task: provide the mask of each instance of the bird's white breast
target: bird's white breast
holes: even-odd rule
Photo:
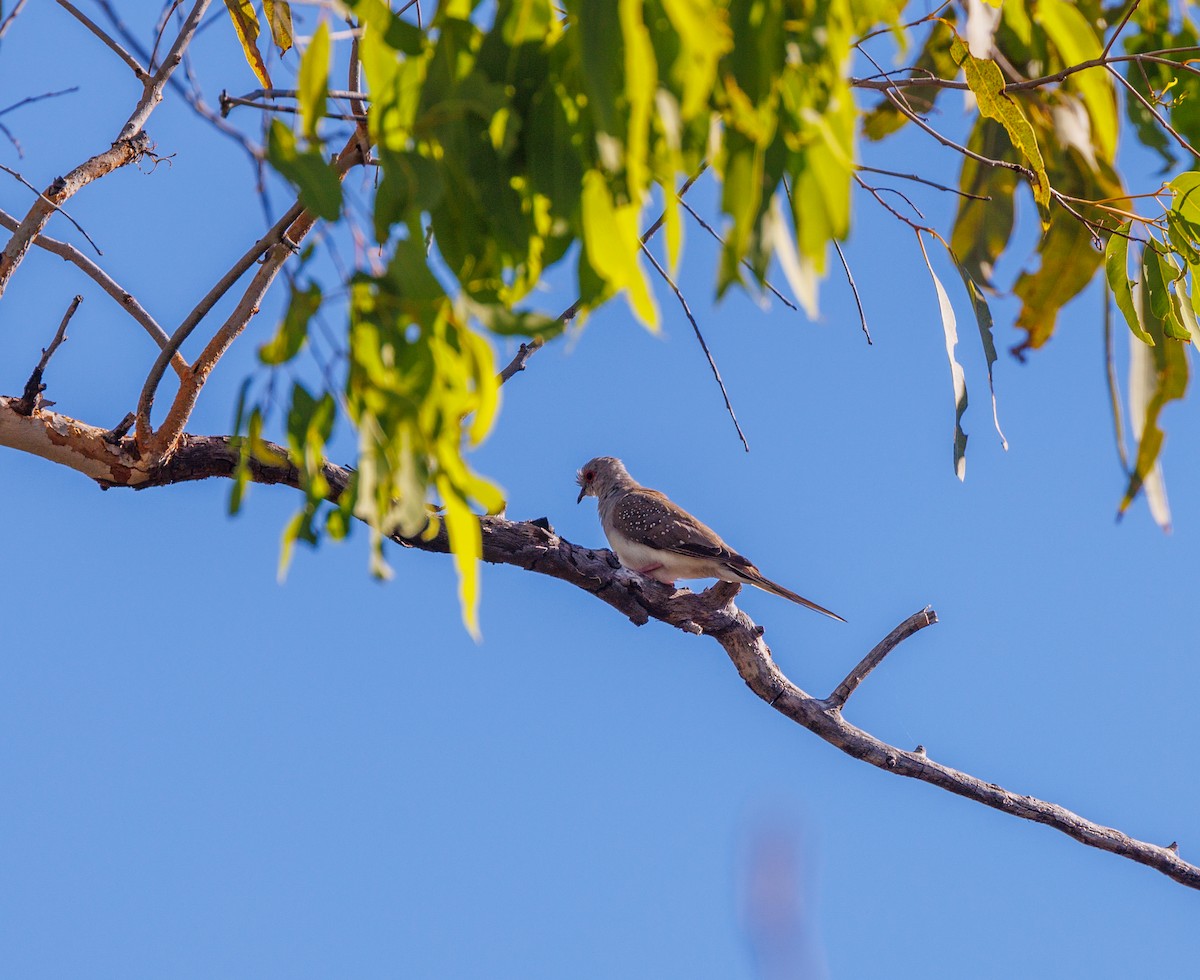
[[[670,585],[679,579],[720,578],[722,572],[729,574],[727,570],[719,567],[713,560],[682,555],[654,548],[630,539],[615,530],[605,532],[610,544],[623,566],[639,571],[657,564],[663,567],[646,573],[650,577]]]

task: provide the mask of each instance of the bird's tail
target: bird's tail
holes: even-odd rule
[[[753,573],[746,569],[741,569],[737,572],[743,580],[759,588],[794,602],[842,622],[846,622],[843,617],[807,599],[768,579],[755,569]]]

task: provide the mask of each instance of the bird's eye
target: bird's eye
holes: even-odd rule
[[[595,476],[595,472],[592,470],[587,470],[584,474],[585,481],[591,482]]]

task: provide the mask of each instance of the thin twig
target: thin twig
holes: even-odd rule
[[[724,246],[726,240],[701,216],[683,199],[679,197],[679,202],[694,220],[717,241]],[[763,283],[770,292],[774,295],[785,305],[792,310],[798,312],[798,307],[775,287],[770,281],[764,279]],[[740,263],[748,270],[753,271],[753,266],[748,260],[744,259]]]
[[[26,4],[27,0],[18,0],[9,13],[0,24],[0,39],[5,35]]]
[[[67,309],[49,346],[43,349],[41,357],[25,385],[22,396],[13,406],[16,411],[25,416],[30,416],[38,407],[41,393],[47,388],[42,381],[44,372],[52,356],[66,339],[66,331],[68,324],[83,299],[81,295],[76,295]]]
[[[226,117],[233,107],[241,106],[275,112],[290,114],[298,114],[300,110],[293,106],[269,104],[231,96],[222,90],[219,100],[222,117]],[[366,114],[344,114],[325,112],[323,117],[343,121],[366,122]]]
[[[26,105],[46,99],[73,93],[79,90],[79,86],[72,86],[65,89],[43,93],[38,95],[26,97],[0,110],[0,117]]]
[[[145,68],[127,51],[114,39],[68,0],[57,0],[58,4],[73,16],[108,47],[132,70],[139,81],[145,82],[150,79],[150,72]]]
[[[857,286],[846,258],[840,244],[836,239],[831,239],[837,254],[841,262],[856,303],[863,332],[869,345],[874,345],[869,331],[864,309]]]
[[[1141,0],[1131,0],[1128,6],[1113,33],[1103,48],[1100,58],[1105,60],[1118,37],[1118,36],[1127,24],[1139,5]]]
[[[67,211],[40,191],[20,174],[4,165],[0,164],[0,169],[16,179],[35,194],[53,210],[61,214],[82,234],[98,255],[103,255],[102,251],[86,231]]]
[[[95,282],[124,309],[147,333],[161,349],[169,342],[169,337],[157,322],[141,305],[135,297],[116,282],[102,269],[80,251],[70,244],[39,234],[33,240],[33,244],[75,265]],[[20,225],[15,218],[0,209],[0,226],[14,232]],[[181,378],[188,365],[181,355],[176,353],[170,363]]]
[[[719,387],[728,413],[734,425],[738,435],[746,451],[750,451],[749,445],[737,419],[727,391],[711,352],[685,297],[675,282],[650,251],[644,242],[640,246],[642,251],[650,261],[659,275],[674,293],[691,325],[711,368],[714,377]]]
[[[1167,132],[1188,152],[1194,157],[1200,157],[1200,153],[1160,114],[1155,106],[1151,103],[1130,83],[1118,72],[1110,66],[1106,66],[1110,74],[1114,77],[1138,100],[1163,128]]]
[[[532,342],[522,344],[516,357],[499,374],[500,384],[509,380],[516,374],[524,370],[526,363],[532,355],[544,345],[542,338],[534,338]],[[684,182],[677,192],[677,197],[681,199],[691,188],[708,167],[708,163],[704,160],[695,173]],[[642,235],[638,242],[643,246],[653,237],[662,226],[666,217],[665,209]],[[574,319],[582,305],[582,299],[577,299],[574,303],[561,313],[557,319],[565,324]]]
[[[920,183],[942,191],[952,193],[964,198],[981,201],[989,201],[993,199],[989,196],[979,195],[963,191],[914,174],[908,174],[876,167],[858,164],[855,169]]]
[[[898,644],[925,627],[935,624],[938,620],[936,614],[929,606],[925,609],[911,616],[894,629],[865,656],[825,700],[825,704],[830,708],[840,711],[853,693],[862,682]]]

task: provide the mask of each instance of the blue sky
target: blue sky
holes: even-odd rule
[[[750,895],[766,893],[793,955],[787,975],[847,978],[1184,975],[1195,967],[1195,896],[1157,873],[842,755],[751,696],[717,645],[653,623],[637,629],[582,591],[508,567],[484,568],[481,646],[463,632],[448,560],[392,549],[393,582],[368,577],[366,535],[297,556],[285,584],[275,581],[279,532],[298,501],[288,490],[254,488],[240,517],[226,517],[228,485],[218,481],[147,492],[101,492],[75,473],[5,450],[5,591],[0,672],[0,943],[13,976],[774,977],[752,954]],[[1119,525],[1113,518],[1123,487],[1108,416],[1098,291],[1070,305],[1052,342],[1022,365],[1003,354],[996,372],[1007,454],[992,429],[982,354],[953,268],[937,266],[957,306],[970,397],[966,483],[951,470],[953,400],[935,294],[911,235],[862,199],[848,250],[876,342],[866,347],[848,289],[835,273],[823,286],[821,322],[735,296],[711,306],[715,251],[690,225],[682,278],[754,451],[743,453],[686,319],[662,289],[663,335],[649,336],[617,302],[574,337],[543,350],[505,390],[502,420],[475,463],[506,488],[512,518],[545,517],[572,542],[603,544],[592,501],[575,506],[574,469],[594,454],[620,455],[638,479],[671,494],[779,581],[846,616],[844,626],[760,592],[742,595],[784,670],[802,689],[823,695],[893,625],[928,602],[943,620],[901,646],[852,698],[846,717],[880,737],[1148,840],[1200,857],[1195,590],[1200,501],[1195,399],[1167,408],[1164,466],[1176,530],[1162,535],[1139,502]],[[241,152],[169,98],[147,128],[170,164],[120,171],[76,196],[68,209],[105,250],[101,263],[169,327],[261,231],[261,217]],[[40,187],[111,142],[138,97],[130,73],[56,7],[33,3],[0,45],[0,104],[78,83],[80,92],[5,116],[27,155],[0,144],[0,160]],[[32,253],[0,305],[0,391],[16,395],[75,291],[86,298],[46,376],[58,411],[113,425],[132,407],[154,350],[132,321],[59,258]],[[228,432],[237,388],[274,325],[270,309],[217,370],[190,430]],[[218,23],[195,47],[209,97],[256,87],[225,25]],[[955,168],[929,142],[913,137],[864,153],[877,166]],[[1012,303],[996,303],[998,346],[1017,343]],[[0,207],[21,215],[30,193],[5,177]],[[915,197],[945,229],[953,202],[930,192]],[[574,299],[566,285],[544,299],[554,309]],[[1145,189],[1156,185],[1140,158],[1129,158]],[[942,122],[960,127],[957,104],[947,101]],[[83,244],[59,218],[49,233]],[[712,206],[708,183],[696,189],[696,207]]]

